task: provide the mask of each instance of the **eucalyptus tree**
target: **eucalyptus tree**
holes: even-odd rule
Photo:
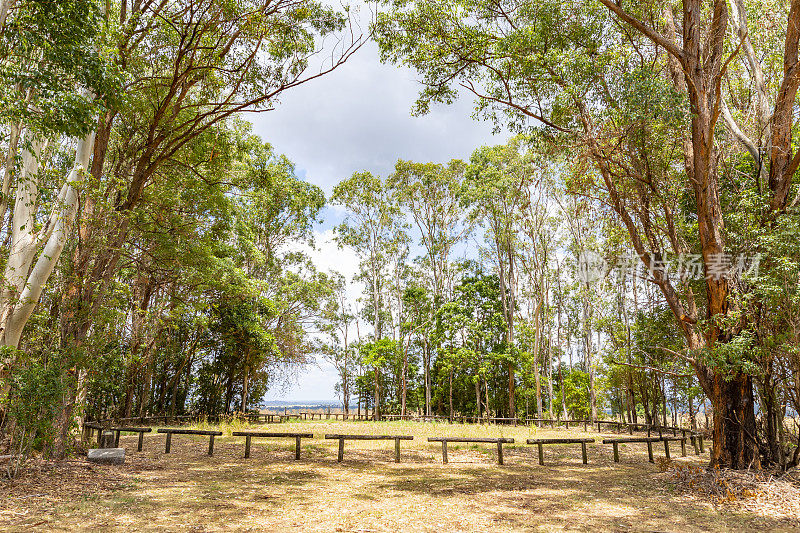
[[[490,383],[497,372],[499,366],[506,360],[507,344],[507,325],[500,295],[500,282],[497,274],[485,274],[479,270],[475,272],[467,271],[454,288],[454,299],[449,305],[448,314],[453,318],[461,329],[460,335],[462,339],[459,354],[461,363],[466,365],[474,384],[477,417],[481,415],[481,407],[483,403],[483,412],[487,417],[491,416]],[[481,394],[481,382],[483,382],[483,394]]]
[[[506,325],[509,416],[515,416],[515,368],[517,364],[515,353],[515,316],[518,311],[518,257],[519,239],[517,235],[518,219],[527,199],[528,190],[534,183],[536,176],[531,160],[522,148],[522,138],[514,138],[507,145],[480,148],[471,156],[464,194],[464,203],[469,209],[469,219],[483,228],[488,247],[486,252],[497,270],[500,283],[500,294]]]
[[[320,213],[325,203],[324,193],[320,188],[296,176],[293,163],[284,156],[274,153],[272,147],[254,136],[247,135],[237,147],[233,165],[234,205],[236,220],[233,246],[240,255],[239,260],[248,276],[265,280],[272,274],[280,272],[302,257],[294,248],[299,242],[313,244],[313,226],[321,221]]]
[[[549,302],[551,289],[552,265],[558,246],[559,221],[555,212],[554,185],[547,166],[540,159],[531,170],[537,174],[537,181],[523,191],[525,200],[521,206],[517,222],[520,238],[517,254],[524,276],[521,283],[520,298],[529,300],[527,318],[533,330],[533,349],[529,351],[532,356],[531,365],[534,372],[538,417],[543,419],[540,369],[545,367],[548,378],[547,385],[550,399],[548,403],[549,415],[552,419],[552,366],[550,328],[545,326],[552,321]],[[542,363],[544,350],[548,354],[546,367]]]
[[[401,390],[401,415],[407,415],[409,381],[413,378],[409,374],[411,351],[416,341],[422,356],[423,363],[424,411],[426,415],[431,415],[431,391],[430,374],[431,342],[435,336],[435,329],[430,292],[424,285],[412,281],[407,283],[404,291],[403,298],[407,312],[406,321],[403,327],[405,334],[403,345],[403,364]]]
[[[322,308],[316,327],[324,337],[317,342],[316,349],[325,359],[335,367],[339,380],[337,386],[342,395],[342,404],[345,414],[349,413],[351,396],[353,391],[353,382],[355,375],[356,356],[353,344],[354,338],[353,325],[358,319],[347,299],[347,287],[345,278],[341,274],[335,273],[331,276],[331,291]]]
[[[432,102],[452,102],[458,85],[477,95],[479,112],[516,127],[527,129],[532,120],[572,153],[579,153],[586,166],[578,191],[593,195],[598,191],[627,232],[632,247],[643,261],[669,305],[688,351],[672,355],[689,360],[715,410],[712,463],[742,468],[760,460],[752,437],[755,432],[751,351],[736,348],[748,343],[736,321],[740,306],[733,304],[740,281],[728,273],[712,275],[719,257],[730,251],[726,234],[717,159],[717,124],[723,114],[728,68],[741,49],[751,46],[741,2],[735,4],[735,36],[729,31],[729,5],[723,0],[714,0],[708,10],[700,0],[684,1],[683,20],[676,21],[669,3],[647,2],[625,7],[610,0],[526,3],[473,0],[454,2],[397,1],[378,19],[377,36],[385,59],[402,62],[421,71],[424,85],[416,110],[425,112]],[[791,124],[798,81],[793,68],[797,61],[799,3],[775,7],[787,21],[784,35],[782,80],[775,96],[769,154],[768,226],[794,202],[790,197],[794,176]],[[669,251],[677,255],[699,250],[707,279],[694,286],[684,278],[672,280],[658,265]],[[755,80],[760,78],[757,53],[745,53]],[[762,108],[764,87],[756,87],[757,101]]]
[[[386,332],[386,318],[389,312],[384,298],[384,288],[393,250],[404,235],[399,207],[390,200],[389,192],[384,181],[368,172],[360,172],[337,184],[330,201],[347,209],[345,220],[336,229],[336,240],[340,246],[347,246],[355,250],[361,259],[362,275],[368,291],[369,303],[367,310],[371,315],[373,335],[376,340],[384,338]]]
[[[431,278],[432,305],[430,309],[433,318],[442,304],[450,295],[453,275],[451,254],[453,249],[470,229],[463,217],[461,208],[464,174],[466,166],[462,161],[454,160],[446,165],[430,163],[417,163],[399,160],[387,183],[393,194],[393,199],[408,210],[420,235],[421,244],[425,250]],[[423,353],[426,414],[431,415],[431,385],[430,381],[431,351],[427,345]]]
[[[0,204],[0,220],[5,226],[5,216],[10,204],[10,189],[15,186],[10,226],[10,242],[4,262],[3,285],[0,295],[0,345],[14,349],[18,347],[24,329],[63,250],[77,210],[78,189],[88,167],[94,135],[93,124],[97,112],[114,94],[113,76],[105,70],[107,64],[101,51],[106,32],[101,10],[97,3],[89,0],[72,0],[64,2],[23,1],[7,3],[2,7],[3,26],[0,38],[0,109],[0,118],[8,136]],[[54,151],[61,143],[72,149],[74,160],[70,169],[60,169],[53,163]],[[4,356],[0,368],[0,376],[7,374],[15,356]],[[51,181],[45,178],[47,170],[58,172],[58,176]],[[41,189],[53,187],[57,191],[52,198]]]
[[[382,385],[384,380],[386,371],[398,361],[401,348],[397,340],[383,338],[365,343],[360,346],[362,364],[367,367],[372,369],[372,379],[374,387],[374,416],[375,420],[380,420],[382,411],[381,408],[384,401]]]
[[[115,65],[125,80],[125,90],[117,106],[102,114],[97,124],[97,138],[92,147],[91,177],[100,184],[101,195],[86,195],[82,207],[78,247],[74,250],[61,327],[61,340],[65,349],[79,348],[85,341],[117,271],[126,242],[130,237],[133,214],[149,190],[170,186],[170,179],[185,170],[211,178],[218,170],[220,147],[225,151],[226,126],[240,113],[274,109],[279,95],[326,74],[342,65],[361,45],[362,39],[350,31],[327,65],[311,70],[312,58],[319,52],[315,40],[346,31],[348,14],[317,2],[268,1],[222,2],[210,0],[167,2],[122,0],[110,4],[109,24],[113,25]]]
[[[125,0],[114,5],[117,24],[117,62],[128,82],[119,108],[101,117],[91,173],[98,179],[104,175],[111,177],[105,194],[114,201],[101,203],[89,196],[81,212],[89,221],[81,240],[88,245],[76,250],[76,272],[87,273],[75,279],[77,307],[90,310],[100,302],[95,296],[112,278],[129,230],[129,214],[141,201],[146,188],[168,186],[165,179],[176,166],[207,176],[215,170],[222,127],[241,113],[273,110],[280,95],[336,69],[348,59],[362,43],[359,37],[347,42],[321,71],[309,71],[312,58],[318,53],[314,40],[342,32],[347,24],[347,15],[317,2],[250,0],[243,2],[221,2],[213,0],[166,2]],[[64,325],[66,342],[79,342],[92,323],[85,316]]]

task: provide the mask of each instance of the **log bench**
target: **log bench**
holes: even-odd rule
[[[590,438],[542,438],[538,439],[527,439],[527,445],[538,445],[538,457],[540,465],[544,465],[543,448],[544,445],[555,444],[581,444],[582,450],[582,456],[583,464],[588,464],[587,447],[587,443],[594,443],[596,439]]]
[[[148,427],[133,427],[125,426],[121,427],[113,427],[109,429],[115,432],[114,447],[119,447],[120,432],[125,432],[138,433],[138,444],[137,451],[141,452],[143,448],[143,437],[144,433],[148,433],[152,431],[152,428]]]
[[[503,465],[503,454],[502,445],[505,443],[514,443],[514,438],[475,438],[453,437],[429,437],[428,442],[441,442],[442,448],[443,464],[448,464],[448,459],[447,450],[448,442],[459,443],[493,443],[497,445],[498,463],[499,465]]]
[[[690,438],[691,438],[691,442],[695,450],[695,454],[698,455],[704,453],[703,438],[703,434],[692,434]],[[699,444],[699,449],[698,447]]]
[[[670,456],[669,441],[678,441],[681,443],[681,447],[682,457],[687,457],[686,448],[686,437],[663,437],[660,439],[664,442],[665,452],[665,457],[670,460]]]
[[[333,434],[326,434],[325,439],[339,440],[338,449],[337,462],[342,462],[344,450],[344,440],[395,440],[395,462],[400,463],[400,440],[413,440],[413,436],[399,435],[355,435]]]
[[[84,430],[87,434],[87,440],[90,441],[93,439],[95,429],[98,433],[97,438],[97,445],[99,446],[101,443],[102,431],[107,428],[100,423],[94,422],[87,422],[83,424]]]
[[[157,433],[161,433],[166,434],[165,454],[169,454],[171,449],[171,439],[173,434],[186,435],[194,435],[209,436],[209,440],[208,455],[213,457],[214,441],[215,436],[220,436],[223,434],[221,431],[205,430],[179,429],[167,428],[157,429]]]
[[[312,433],[261,432],[255,431],[234,431],[231,436],[245,436],[245,449],[244,458],[246,459],[250,457],[251,444],[251,438],[295,438],[295,460],[300,460],[301,440],[303,438],[314,438]]]
[[[612,444],[613,448],[614,460],[615,463],[619,463],[619,454],[618,445],[621,443],[646,443],[648,451],[648,459],[652,464],[654,461],[653,457],[652,444],[654,442],[658,442],[662,440],[660,437],[631,437],[627,438],[615,438],[605,439],[601,442],[604,444]]]

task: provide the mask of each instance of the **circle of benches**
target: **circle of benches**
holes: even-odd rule
[[[614,463],[619,463],[619,444],[642,443],[647,444],[649,462],[654,462],[652,447],[653,442],[664,442],[665,458],[670,459],[669,442],[681,442],[682,457],[686,457],[686,437],[684,431],[684,436],[634,437],[606,438],[602,440],[602,444],[612,444]],[[112,439],[114,447],[118,447],[121,432],[138,433],[138,442],[137,451],[142,452],[144,433],[151,433],[153,428],[126,426],[105,428],[96,423],[87,422],[83,427],[91,431],[98,430],[98,443],[101,448],[111,447]],[[499,465],[504,465],[502,444],[511,444],[515,442],[513,438],[470,437],[428,437],[428,442],[440,442],[442,447],[442,464],[448,464],[448,443],[474,443],[495,444],[497,448],[497,460]],[[250,458],[251,438],[295,438],[295,461],[300,459],[301,442],[302,438],[313,439],[313,433],[290,432],[234,431],[231,436],[245,438],[244,458]],[[395,444],[395,462],[400,463],[400,440],[414,440],[413,436],[403,435],[329,434],[325,434],[324,439],[338,440],[337,463],[343,460],[345,440],[393,440]],[[544,465],[543,445],[581,444],[583,464],[588,464],[587,444],[596,442],[594,438],[540,438],[526,440],[527,445],[537,445],[539,464]],[[157,428],[157,433],[166,434],[165,454],[171,453],[172,435],[196,435],[209,436],[208,455],[213,456],[215,437],[224,435],[221,431],[178,428]],[[699,434],[691,434],[690,439],[696,455],[703,453],[703,436]],[[104,433],[110,438],[104,440]]]

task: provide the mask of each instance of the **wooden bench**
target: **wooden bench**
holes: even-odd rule
[[[686,437],[663,437],[660,439],[664,442],[665,452],[665,457],[670,460],[670,456],[669,441],[680,441],[681,447],[682,457],[687,457],[686,448]]]
[[[245,449],[244,458],[250,458],[251,442],[251,438],[295,438],[295,460],[300,460],[301,440],[303,438],[313,438],[313,433],[297,433],[275,432],[241,431],[232,432],[233,436],[245,436]]]
[[[691,437],[691,442],[695,450],[695,454],[698,455],[704,453],[703,439],[703,435],[699,434],[691,434],[690,439]],[[699,449],[697,448],[699,443]]]
[[[540,439],[527,439],[527,444],[532,445],[534,444],[538,446],[538,456],[540,465],[544,465],[543,450],[543,445],[554,444],[576,444],[580,443],[582,448],[582,454],[583,464],[588,464],[587,447],[587,443],[593,443],[596,441],[592,438],[542,438]]]
[[[395,435],[354,435],[332,434],[326,434],[325,439],[339,440],[337,462],[341,462],[343,459],[344,447],[344,440],[395,440],[395,462],[400,463],[400,440],[413,440],[413,436]]]
[[[114,445],[115,447],[119,447],[120,432],[125,432],[138,433],[138,444],[137,451],[141,452],[143,448],[143,437],[144,433],[148,433],[152,431],[152,428],[148,427],[132,427],[125,426],[121,427],[113,427],[109,429],[115,432]]]
[[[601,442],[604,444],[613,444],[614,463],[619,463],[619,454],[618,445],[621,443],[646,443],[648,450],[648,461],[654,463],[652,447],[652,443],[661,441],[662,439],[658,437],[634,437],[630,438],[619,438],[605,439]]]
[[[100,444],[101,435],[104,428],[101,424],[94,422],[85,422],[83,425],[84,431],[87,441],[91,441],[94,435],[94,431],[97,430],[98,434],[97,443]]]
[[[209,442],[208,455],[213,457],[214,441],[215,436],[220,436],[223,434],[221,431],[201,430],[181,429],[165,428],[157,429],[157,433],[162,433],[166,434],[165,454],[169,454],[171,449],[171,439],[173,434],[186,435],[196,435],[209,436]]]
[[[503,466],[503,456],[502,445],[505,443],[514,443],[514,438],[473,438],[451,437],[429,437],[428,442],[441,442],[442,448],[443,464],[447,464],[448,462],[447,448],[448,442],[461,443],[493,443],[497,445],[498,459],[498,464]]]

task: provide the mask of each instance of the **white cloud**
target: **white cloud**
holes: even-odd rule
[[[398,159],[426,162],[446,162],[454,158],[467,159],[479,145],[503,143],[505,136],[493,136],[491,124],[471,119],[473,101],[464,97],[451,106],[436,106],[428,115],[413,118],[411,110],[420,88],[414,73],[408,69],[380,63],[376,44],[369,42],[344,65],[332,73],[284,95],[276,110],[251,117],[255,132],[296,163],[298,171],[304,171],[308,181],[317,184],[329,194],[336,183],[358,171],[366,170],[382,176],[389,175]]]

